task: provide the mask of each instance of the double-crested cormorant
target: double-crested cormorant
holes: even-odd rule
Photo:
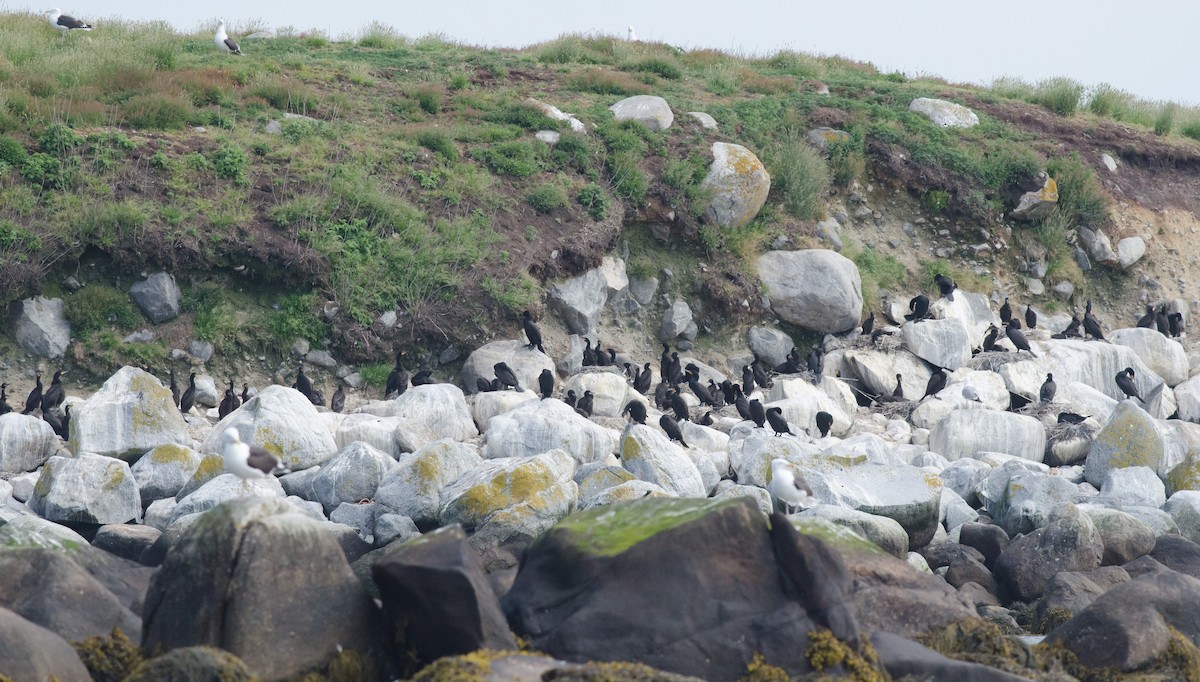
[[[429,385],[437,382],[432,377],[432,369],[423,369],[412,376],[411,385],[414,386]]]
[[[931,375],[927,383],[926,390],[923,398],[935,395],[944,388],[947,382],[947,375],[943,368],[937,367]]]
[[[1116,375],[1115,380],[1117,385],[1124,394],[1128,397],[1136,398],[1144,403],[1144,401],[1140,395],[1134,383],[1135,373],[1132,368],[1127,367]]]
[[[757,428],[764,428],[766,421],[766,412],[764,406],[758,399],[751,400],[748,406],[752,421],[754,421]]]
[[[1054,400],[1057,390],[1057,386],[1051,373],[1047,373],[1045,381],[1040,387],[1039,396],[1042,403],[1048,403]]]
[[[1092,312],[1092,302],[1089,298],[1086,305],[1085,314],[1083,320],[1083,325],[1085,332],[1085,337],[1090,336],[1096,339],[1105,340],[1101,328],[1101,324],[1098,318]]]
[[[1166,304],[1161,304],[1155,316],[1155,324],[1158,331],[1165,336],[1169,336],[1170,332],[1168,316],[1166,306]]]
[[[28,395],[25,404],[25,408],[22,414],[30,414],[35,410],[39,409],[42,401],[43,387],[40,371],[35,374],[35,386]]]
[[[584,392],[583,396],[579,398],[575,406],[575,411],[582,416],[590,418],[593,412],[594,397],[592,392],[589,390]]]
[[[1035,329],[1037,322],[1037,313],[1031,308],[1033,307],[1027,305],[1026,307],[1024,316],[1025,320],[1025,326],[1029,329]]]
[[[545,353],[542,341],[542,335],[533,320],[530,312],[527,310],[523,312],[522,320],[523,328],[529,342],[526,347],[531,349],[536,347],[540,352]]]
[[[772,407],[765,410],[765,414],[766,420],[770,425],[776,436],[780,436],[784,434],[793,435],[786,419],[782,414],[782,409],[778,407]]]
[[[395,356],[395,363],[387,379],[385,390],[385,398],[388,398],[401,395],[408,389],[409,383],[409,375],[403,365],[403,357],[401,352],[397,352]]]
[[[829,413],[824,411],[820,411],[816,414],[815,421],[821,438],[823,438],[829,435],[833,422],[833,416]]]
[[[756,386],[756,376],[750,364],[743,365],[742,372],[742,385],[741,389],[744,394],[749,394],[753,392]]]
[[[645,404],[637,400],[630,400],[624,407],[622,411],[622,416],[628,415],[631,420],[635,423],[644,425],[647,415],[647,410]]]
[[[585,347],[582,353],[582,366],[586,367],[597,365],[597,358],[596,351],[592,348],[590,338],[585,336],[584,339]]]
[[[243,404],[250,399],[248,383],[243,383],[243,386],[241,394],[241,399]]]
[[[1090,416],[1086,416],[1070,412],[1060,412],[1057,417],[1057,424],[1068,424],[1077,425],[1082,423]]]
[[[223,397],[218,406],[218,411],[219,419],[223,419],[234,411],[234,400],[236,399],[231,388],[225,388]]]
[[[1006,324],[1012,319],[1012,310],[1007,296],[999,310],[1000,319],[1002,324]]]
[[[953,293],[956,288],[956,285],[952,279],[947,276],[938,273],[935,277],[935,282],[939,289],[941,296],[951,301],[954,301]]]
[[[542,399],[550,398],[553,394],[555,383],[553,372],[548,369],[543,369],[538,378],[539,384],[539,389]]]
[[[516,390],[521,390],[518,379],[513,371],[503,362],[495,363],[493,367],[496,379],[499,380],[501,389],[510,387]]]
[[[13,411],[11,406],[7,402],[7,383],[0,383],[0,415],[6,414]]]
[[[696,396],[700,401],[702,405],[715,406],[715,402],[712,393],[707,387],[700,383],[698,373],[694,373],[690,371],[686,375],[686,380],[688,385]]]
[[[46,390],[42,397],[41,404],[41,410],[45,412],[62,404],[65,399],[65,392],[61,381],[61,377],[64,372],[58,369],[53,376],[50,387]]]
[[[343,410],[345,402],[345,395],[344,386],[339,384],[331,399],[330,408],[334,413],[339,413]]]
[[[690,421],[689,411],[686,403],[683,398],[681,393],[677,387],[671,386],[667,392],[667,404],[675,414],[675,419],[682,421]]]
[[[228,391],[233,396],[232,407],[235,410],[239,408],[243,401],[237,394],[234,379],[230,378],[229,382]]]
[[[183,414],[189,413],[194,405],[196,387],[195,382],[196,373],[191,371],[188,386],[184,391],[180,400],[180,409]]]
[[[929,315],[930,301],[928,297],[923,294],[919,294],[909,301],[909,306],[910,314],[903,315],[907,321],[918,322],[926,319]]]
[[[1007,338],[1014,346],[1018,352],[1022,350],[1028,352],[1035,357],[1038,357],[1031,349],[1029,342],[1020,330],[1021,325],[1018,319],[1012,318],[1006,327],[1005,333]]]
[[[563,402],[573,409],[576,407],[578,399],[576,394],[574,390],[568,390],[565,397],[564,396]]]
[[[638,372],[633,381],[633,386],[636,391],[643,395],[647,394],[651,385],[653,377],[650,363],[648,362],[643,365],[642,369]]]
[[[1138,319],[1136,327],[1141,328],[1155,328],[1156,314],[1153,305],[1146,305],[1146,313]]]
[[[1168,315],[1168,322],[1169,332],[1171,337],[1180,337],[1182,330],[1182,313],[1175,312]]]
[[[673,441],[677,441],[685,448],[691,448],[684,440],[679,423],[669,415],[663,414],[660,418],[659,422],[660,426],[669,438]]]
[[[872,311],[862,324],[860,335],[871,335],[874,328],[875,320],[875,315]]]
[[[298,364],[296,379],[292,386],[296,390],[306,397],[312,403],[315,396],[312,384],[310,380],[304,372],[303,361]]]

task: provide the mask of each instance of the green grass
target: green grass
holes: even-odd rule
[[[800,219],[814,219],[822,212],[823,198],[832,180],[827,163],[807,142],[800,133],[793,132],[770,149],[765,161],[772,178],[772,191],[780,195],[783,208],[789,214]]]
[[[91,333],[115,327],[122,330],[130,330],[144,321],[127,293],[102,284],[92,284],[64,297],[67,318],[72,326],[72,333],[80,338],[87,338]]]
[[[1107,210],[1109,201],[1092,169],[1076,156],[1052,158],[1047,165],[1047,171],[1056,181],[1059,194],[1058,211],[1074,226],[1101,228],[1107,226],[1110,220]]]
[[[907,272],[904,266],[891,255],[882,255],[873,249],[866,248],[846,254],[858,267],[862,284],[863,299],[869,309],[875,309],[883,291],[896,291],[905,285],[907,280]]]

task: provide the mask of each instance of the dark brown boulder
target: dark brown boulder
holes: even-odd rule
[[[993,574],[1000,589],[1000,597],[1005,604],[1014,601],[1030,602],[1041,596],[1051,578],[1060,571],[1090,571],[1099,568],[1104,549],[1101,537],[1088,517],[1073,506],[1049,524],[1015,540],[1003,551],[995,563]]]
[[[7,609],[0,608],[0,672],[6,679],[19,680],[46,680],[55,679],[61,682],[91,682],[91,676],[70,644],[56,633],[37,625]]]
[[[972,547],[983,555],[983,564],[991,570],[994,566],[994,562],[1010,543],[1010,539],[1004,529],[997,525],[991,523],[967,522],[960,527],[959,540],[961,544]]]

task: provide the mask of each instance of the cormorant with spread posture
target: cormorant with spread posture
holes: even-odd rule
[[[530,312],[527,310],[523,312],[523,328],[529,342],[526,347],[531,349],[536,347],[540,352],[545,353],[542,341],[542,335],[533,320]]]
[[[495,363],[493,367],[496,379],[499,380],[502,389],[510,387],[517,391],[521,390],[518,379],[513,371],[503,362]]]
[[[409,375],[403,365],[403,357],[401,352],[397,352],[395,358],[395,364],[388,376],[385,389],[385,398],[395,397],[403,394],[409,388]]]
[[[333,412],[340,413],[344,407],[345,401],[345,394],[344,387],[340,384],[332,397],[330,407]]]
[[[185,415],[190,412],[194,404],[196,387],[195,383],[196,373],[191,371],[188,386],[184,391],[181,397],[179,406],[181,411]]]
[[[781,408],[777,407],[766,408],[765,414],[766,420],[771,426],[777,437],[784,434],[793,435],[788,424],[787,420],[783,417]]]
[[[628,402],[622,410],[622,416],[628,415],[631,420],[635,423],[644,425],[647,415],[647,410],[645,404],[635,399]]]
[[[1122,392],[1128,397],[1136,398],[1144,403],[1145,402],[1140,395],[1134,383],[1135,373],[1132,368],[1128,367],[1116,375],[1115,379],[1116,383]]]
[[[670,440],[677,441],[685,448],[691,448],[684,440],[679,423],[669,415],[665,414],[660,417],[659,424]]]
[[[1045,382],[1040,386],[1039,396],[1042,403],[1048,403],[1053,401],[1057,390],[1057,385],[1054,380],[1052,373],[1047,373]]]
[[[23,414],[30,414],[35,410],[40,408],[42,400],[43,389],[43,385],[40,372],[35,374],[35,386],[28,395],[25,403],[25,407]]]
[[[833,422],[833,417],[830,413],[823,411],[819,411],[816,415],[815,422],[821,437],[824,438],[829,435]]]
[[[930,301],[928,297],[923,294],[919,294],[910,300],[909,305],[910,313],[903,316],[907,321],[918,322],[927,318],[929,314]]]
[[[766,414],[764,406],[758,399],[751,400],[748,406],[752,421],[755,423],[757,428],[764,428],[766,421]]]
[[[953,293],[956,288],[956,285],[952,279],[939,273],[935,277],[935,282],[939,289],[941,296],[951,301],[954,301]]]
[[[543,400],[552,397],[555,384],[554,376],[551,370],[547,369],[543,369],[539,376],[539,390]]]

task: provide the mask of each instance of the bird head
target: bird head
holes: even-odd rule
[[[51,16],[57,16],[61,14],[60,8],[54,7],[56,8],[49,9],[46,13]]]
[[[223,434],[223,441],[228,444],[237,443],[241,442],[239,431],[234,427],[228,427]]]

